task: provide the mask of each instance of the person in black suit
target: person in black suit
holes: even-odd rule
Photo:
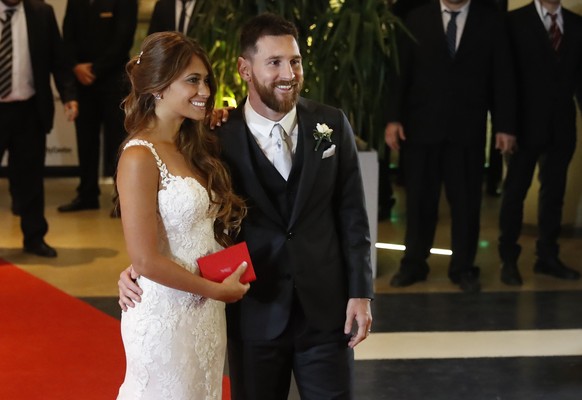
[[[154,7],[150,21],[150,25],[148,30],[148,34],[165,31],[179,31],[184,34],[188,34],[192,28],[194,18],[191,18],[193,14],[196,4],[196,0],[158,0]]]
[[[18,206],[24,240],[24,252],[46,257],[57,257],[57,252],[43,240],[48,230],[48,224],[44,215],[44,188],[43,177],[46,148],[46,135],[52,130],[54,114],[54,101],[50,79],[52,75],[70,121],[77,116],[77,106],[73,75],[67,62],[61,37],[52,7],[39,0],[1,0],[0,5],[0,25],[4,28],[10,22],[10,30],[2,31],[2,36],[12,34],[12,51],[9,56],[2,55],[2,65],[12,60],[11,84],[3,85],[8,91],[0,97],[0,119],[2,126],[0,137],[0,160],[5,151],[9,151],[8,177],[13,200]]]
[[[477,249],[480,221],[481,187],[484,164],[487,110],[492,110],[497,148],[504,152],[510,152],[513,145],[515,94],[509,46],[502,17],[491,7],[466,0],[443,0],[418,7],[410,12],[405,22],[414,39],[403,35],[399,38],[400,75],[396,76],[389,96],[388,123],[386,129],[386,142],[393,149],[399,149],[401,141],[405,149],[404,168],[407,198],[406,202],[407,224],[405,239],[406,250],[399,270],[390,282],[393,287],[407,286],[426,279],[429,269],[426,261],[433,243],[436,226],[441,185],[444,184],[451,211],[452,227],[451,231],[452,253],[448,273],[450,280],[466,292],[480,291],[479,269],[473,265]]]
[[[287,399],[292,371],[303,398],[353,399],[353,348],[368,336],[372,321],[370,302],[373,295],[369,229],[353,131],[343,111],[299,97],[303,81],[303,73],[296,28],[289,22],[274,14],[261,14],[243,26],[238,71],[249,87],[249,95],[218,130],[223,158],[230,168],[235,191],[247,200],[248,214],[243,221],[240,239],[247,242],[257,278],[243,300],[227,307],[229,366],[233,399]],[[125,309],[139,299],[140,289],[132,282],[129,270],[124,270],[120,282],[120,305]],[[285,164],[284,153],[292,157],[292,169],[279,171],[280,163]]]
[[[501,185],[503,177],[503,160],[500,152],[496,147],[496,141],[493,137],[489,143],[489,149],[487,162],[488,166],[485,177],[485,190],[488,195],[494,197],[499,197],[501,190]],[[404,20],[409,12],[422,5],[429,4],[432,0],[397,0],[394,4],[392,8],[393,13]],[[487,6],[493,7],[503,13],[507,11],[508,4],[507,0],[473,0]],[[400,159],[404,160],[404,155],[401,148]]]
[[[518,125],[517,136],[518,150],[509,160],[500,213],[499,253],[502,261],[501,281],[509,285],[522,285],[522,279],[517,266],[517,261],[521,251],[518,241],[521,232],[523,217],[523,204],[537,164],[539,168],[540,188],[538,202],[538,238],[536,246],[537,260],[534,266],[534,272],[571,280],[580,279],[580,273],[564,265],[559,258],[558,237],[560,233],[562,211],[568,168],[576,146],[576,113],[574,94],[581,88],[582,68],[582,18],[560,6],[560,0],[537,1],[509,13],[510,36],[515,56],[518,87]],[[551,14],[556,14],[556,23],[553,27]]]
[[[120,104],[127,91],[127,85],[124,79],[125,65],[128,60],[137,23],[137,0],[68,0],[63,25],[63,37],[76,76],[79,95],[79,116],[76,121],[77,146],[78,150],[80,183],[77,189],[77,196],[71,202],[58,207],[58,211],[67,212],[99,208],[99,184],[100,134],[103,125],[104,161],[103,172],[105,176],[113,176],[116,168],[118,149],[125,136],[123,125],[124,116]]]

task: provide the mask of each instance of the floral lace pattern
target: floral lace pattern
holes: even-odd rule
[[[126,353],[127,365],[125,380],[119,391],[118,399],[186,400],[199,399],[210,400],[221,399],[222,383],[226,342],[226,326],[224,310],[224,303],[160,285],[141,276],[137,281],[143,290],[142,301],[122,315],[121,330]],[[161,188],[158,193],[158,244],[160,251],[191,272],[199,275],[196,261],[199,257],[219,250],[221,246],[215,241],[213,227],[216,209],[211,205],[206,189],[193,177],[182,177],[171,175],[150,142],[135,139],[128,142],[123,149],[133,146],[147,146],[156,160],[161,179]]]

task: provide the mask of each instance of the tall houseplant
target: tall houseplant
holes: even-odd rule
[[[388,86],[387,76],[390,69],[395,67],[397,59],[395,31],[401,26],[399,20],[391,13],[387,0],[345,0],[333,3],[311,31],[311,38],[306,60],[308,64],[306,71],[306,96],[339,107],[346,113],[356,133],[369,149],[373,148],[382,151],[384,147],[384,119]]]

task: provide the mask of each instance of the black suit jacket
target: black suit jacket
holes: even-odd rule
[[[93,63],[93,71],[96,76],[95,85],[109,85],[115,87],[120,85],[120,77],[124,75],[125,65],[129,59],[129,52],[132,46],[137,23],[137,0],[85,0],[68,0],[63,25],[63,38],[72,64],[85,63]]]
[[[400,63],[399,75],[393,77],[393,84],[389,93],[388,122],[403,122],[408,144],[427,144],[448,141],[469,145],[483,145],[485,140],[487,111],[492,110],[494,130],[513,134],[515,126],[515,92],[512,63],[506,28],[500,13],[493,8],[476,2],[471,2],[464,30],[455,57],[451,58],[448,51],[439,3],[435,2],[412,10],[405,22],[414,39],[402,33],[398,39]]]
[[[339,110],[301,98],[297,104],[298,127],[303,145],[303,165],[294,206],[288,222],[281,216],[263,188],[254,170],[249,140],[250,134],[243,118],[242,105],[232,112],[228,122],[218,132],[221,141],[223,158],[229,166],[236,191],[246,199],[250,212],[243,222],[241,239],[247,241],[257,277],[247,295],[240,302],[227,306],[229,335],[250,340],[266,340],[275,338],[282,332],[291,316],[294,291],[303,308],[308,322],[313,328],[329,331],[343,327],[348,298],[373,298],[369,229],[365,207],[363,188],[352,129],[343,113]],[[325,123],[333,129],[332,139],[336,154],[322,159],[323,152],[331,148],[332,143],[323,142],[318,151],[314,151],[316,142],[313,133],[317,123]]]
[[[534,4],[532,3],[509,13],[510,35],[516,62],[518,93],[518,144],[541,146],[556,140],[573,145],[576,137],[576,113],[574,95],[581,88],[582,66],[582,17],[562,8],[564,32],[558,54],[553,50],[546,30]]]
[[[53,127],[54,113],[54,101],[50,79],[51,72],[63,103],[76,99],[75,80],[68,63],[52,6],[39,0],[24,0],[23,5],[26,17],[29,49],[35,89],[35,101],[42,126],[43,132],[49,133]]]
[[[156,32],[169,31],[174,31],[177,29],[176,20],[176,0],[158,0],[156,3],[152,14],[148,31],[148,35]],[[188,23],[187,33],[191,31],[193,24],[195,18],[191,18]],[[202,0],[197,0],[194,11],[196,11],[197,6]]]

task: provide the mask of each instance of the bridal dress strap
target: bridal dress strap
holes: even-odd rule
[[[158,155],[152,143],[144,140],[138,139],[132,139],[126,143],[123,149],[124,150],[129,147],[136,146],[144,146],[149,148],[154,157],[156,161],[157,166],[160,172],[162,187],[166,188],[168,184],[169,184],[171,180],[171,176],[168,171],[166,166]]]

